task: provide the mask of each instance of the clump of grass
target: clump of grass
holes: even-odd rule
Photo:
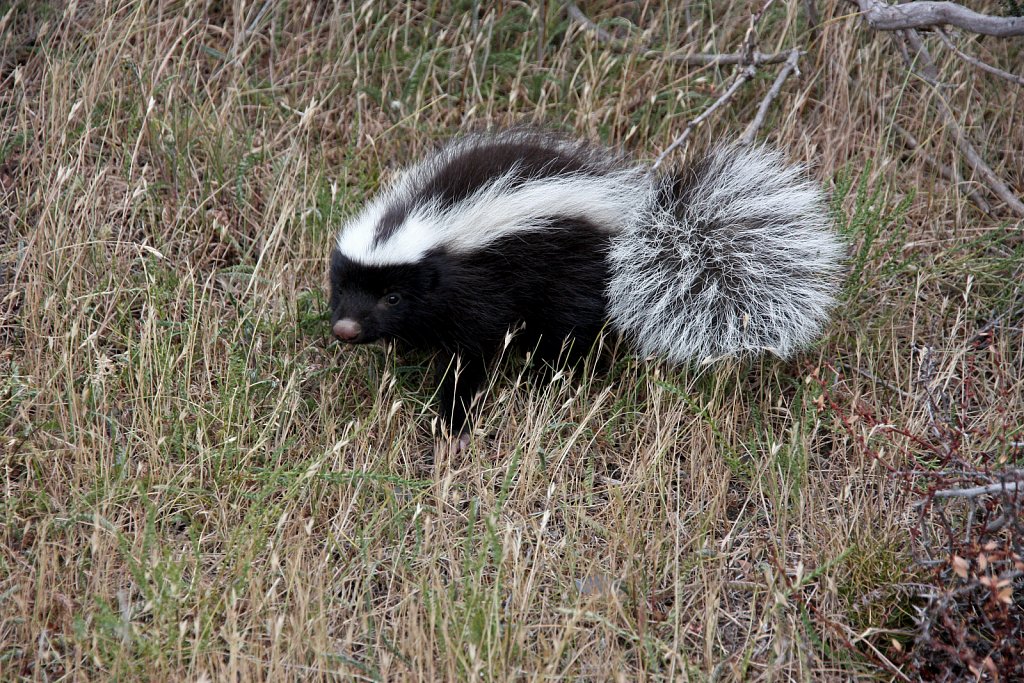
[[[583,678],[761,680],[889,677],[915,639],[906,617],[915,582],[915,476],[937,464],[932,424],[969,425],[973,436],[956,442],[961,464],[982,463],[995,434],[1017,434],[1024,397],[1018,315],[1020,244],[1009,224],[984,217],[924,165],[894,149],[877,114],[892,95],[925,109],[892,56],[865,36],[854,19],[825,6],[818,29],[809,32],[798,2],[777,3],[760,27],[762,45],[810,47],[765,124],[764,137],[814,164],[851,246],[851,276],[843,305],[821,346],[787,365],[767,358],[707,368],[670,368],[613,346],[609,369],[541,382],[513,358],[497,366],[469,452],[432,458],[431,389],[419,357],[328,344],[323,280],[330,238],[344,217],[400,165],[455,130],[533,122],[565,129],[651,158],[728,86],[730,68],[696,68],[614,49],[574,26],[557,3],[527,5],[193,3],[174,11],[143,1],[130,6],[15,4],[3,11],[0,64],[0,472],[0,671],[5,679],[353,679]],[[750,25],[747,5],[725,1],[692,8],[595,6],[594,18],[619,34],[678,49],[735,51]],[[985,126],[993,151],[1024,149],[1013,106],[984,78],[963,79],[959,61],[941,61],[947,78],[966,85],[947,94]],[[743,129],[770,83],[764,78],[696,132],[680,163]],[[938,423],[928,397],[941,384],[960,410]],[[982,351],[973,340],[995,313],[1007,315]],[[941,362],[923,385],[919,363],[924,346]],[[1017,163],[1007,151],[1000,172]]]

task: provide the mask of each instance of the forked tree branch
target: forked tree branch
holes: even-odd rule
[[[760,9],[751,14],[749,25],[742,44],[743,63],[745,67],[736,77],[733,83],[703,112],[688,123],[681,134],[675,138],[671,144],[658,155],[651,168],[652,172],[658,169],[670,153],[685,143],[692,132],[718,109],[729,102],[742,85],[752,79],[757,73],[758,64],[755,59],[757,42],[757,26],[762,17],[775,0],[763,0]],[[796,62],[801,53],[798,49],[792,49],[787,53],[787,63],[763,102],[753,123],[747,129],[751,140],[767,112],[767,108],[778,93],[790,72],[796,68]]]
[[[795,71],[799,74],[798,63],[801,52],[795,48],[790,51],[789,56],[784,66],[780,71],[774,83],[762,101],[754,118],[750,123],[740,138],[739,143],[745,145],[752,144],[756,134],[763,124],[771,104],[779,94],[786,79]]]
[[[729,101],[742,85],[753,77],[756,73],[756,66],[748,65],[739,75],[725,92],[703,112],[688,123],[681,134],[675,138],[667,148],[659,154],[651,168],[652,171],[660,167],[669,154],[685,143],[692,131],[718,109]]]

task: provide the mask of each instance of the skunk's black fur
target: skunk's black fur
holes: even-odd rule
[[[441,245],[431,249],[417,263],[364,265],[334,249],[330,263],[332,327],[343,318],[359,320],[362,330],[350,344],[395,339],[412,347],[438,350],[436,372],[442,378],[438,400],[447,426],[459,431],[466,423],[467,409],[484,378],[488,361],[500,353],[508,333],[518,327],[517,346],[533,350],[541,362],[555,363],[564,351],[576,358],[588,351],[605,324],[608,235],[583,218],[553,216],[543,231],[504,236],[478,250],[457,254]],[[551,147],[541,137],[472,147],[443,166],[409,199],[389,206],[377,229],[390,235],[413,207],[436,201],[451,207],[494,180],[514,173],[515,183],[602,169],[591,151],[583,147]],[[400,300],[389,303],[387,297],[396,293]]]
[[[520,347],[535,349],[539,361],[557,362],[564,341],[570,340],[569,354],[586,353],[604,325],[606,262],[593,243],[578,237],[595,231],[581,224],[573,232],[575,239],[528,242],[509,237],[494,244],[494,250],[459,256],[435,250],[417,264],[378,267],[361,265],[335,252],[332,258],[332,326],[345,316],[360,321],[363,330],[358,338],[345,340],[352,344],[394,339],[413,348],[438,350],[436,372],[441,381],[439,398],[442,415],[450,428],[461,429],[472,398],[484,379],[487,362],[501,352],[508,332],[524,325],[516,340]],[[387,296],[398,293],[399,302],[388,305]],[[556,258],[557,266],[546,265],[542,258]]]

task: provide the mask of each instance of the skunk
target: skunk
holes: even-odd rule
[[[341,229],[330,257],[330,309],[333,335],[352,345],[385,339],[436,351],[441,417],[463,446],[468,443],[468,410],[485,377],[488,361],[502,350],[510,330],[518,330],[517,341],[544,363],[575,362],[584,356],[609,323],[642,353],[681,363],[768,351],[783,358],[816,339],[832,308],[844,247],[832,230],[823,194],[798,166],[786,166],[780,153],[765,147],[722,147],[684,172],[657,176],[611,151],[540,131],[519,130],[490,134],[473,134],[456,139],[405,171]]]

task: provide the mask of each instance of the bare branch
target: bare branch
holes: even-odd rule
[[[749,25],[742,44],[743,62],[746,66],[738,75],[732,84],[710,107],[688,123],[683,131],[656,159],[651,168],[652,172],[658,169],[668,155],[677,148],[685,143],[692,131],[718,109],[728,102],[745,82],[750,80],[756,73],[758,65],[755,60],[757,41],[757,25],[764,14],[775,0],[764,0],[759,10],[751,15]],[[770,91],[767,97],[768,103],[761,106],[766,108],[775,96],[785,78],[780,76],[771,90],[776,91],[774,96]],[[787,70],[796,69],[795,63],[801,53],[794,49],[787,53],[787,65],[792,62],[793,66]],[[758,115],[764,120],[760,109]]]
[[[718,109],[730,100],[741,86],[755,75],[757,68],[753,65],[748,65],[739,75],[728,89],[707,109],[698,116],[689,122],[681,134],[660,154],[652,165],[651,170],[656,170],[670,153],[680,146],[685,143],[692,131]]]
[[[1015,83],[1020,86],[1024,86],[1024,77],[998,68],[965,53],[955,46],[943,30],[937,29],[936,34],[946,47],[954,52],[962,59],[982,70]]]
[[[696,53],[692,54],[670,53],[660,53],[655,51],[647,50],[638,54],[644,57],[664,59],[666,61],[694,66],[718,66],[744,64],[748,63],[748,56],[740,53]],[[766,64],[774,64],[784,62],[790,53],[784,51],[770,54],[754,51],[749,57],[749,63],[758,66]]]
[[[1014,481],[1012,482],[1001,482],[987,485],[968,488],[939,490],[934,493],[934,497],[939,498],[950,498],[954,497],[973,498],[980,496],[1003,492],[1013,492],[1019,490],[1024,490],[1024,481]]]
[[[927,28],[950,25],[976,33],[1001,37],[1024,35],[1024,17],[994,17],[976,12],[953,2],[919,0],[898,5],[892,5],[880,0],[849,0],[859,7],[866,21],[871,28],[878,30],[901,30]]]
[[[568,16],[594,34],[598,40],[618,50],[635,54],[641,58],[654,59],[691,66],[724,66],[750,63],[756,65],[782,63],[788,58],[789,52],[765,53],[754,51],[750,53],[700,53],[666,52],[652,49],[646,46],[633,44],[628,41],[617,38],[602,28],[578,8],[574,2],[566,2],[565,6]]]
[[[763,124],[771,104],[779,94],[786,79],[795,71],[799,74],[798,63],[801,52],[795,48],[790,51],[789,56],[784,66],[780,71],[774,83],[762,101],[754,118],[750,123],[740,138],[739,143],[745,145],[752,144],[756,134]]]
[[[991,191],[1004,201],[1011,210],[1019,216],[1024,217],[1024,204],[994,172],[975,149],[963,130],[954,112],[941,92],[937,90],[935,99],[938,108],[961,149],[968,164],[983,180]],[[926,73],[935,73],[937,70],[934,63],[916,31],[907,29],[903,35],[916,53]],[[914,69],[914,63],[908,63],[909,68]]]

